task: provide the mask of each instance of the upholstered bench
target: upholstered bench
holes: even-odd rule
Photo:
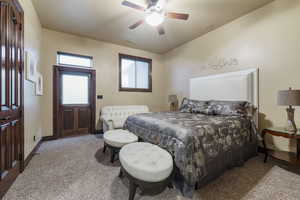
[[[101,111],[101,119],[104,133],[105,131],[116,129],[122,129],[124,124],[126,120],[129,116],[141,113],[149,113],[149,109],[148,107],[144,105],[139,105],[141,106],[107,106],[102,108]]]
[[[126,145],[120,150],[119,157],[121,163],[120,178],[124,175],[128,178],[130,183],[129,196],[129,200],[133,200],[138,186],[142,192],[147,193],[156,194],[162,192],[167,186],[172,187],[171,182],[171,177],[173,169],[173,160],[171,155],[165,150],[155,145],[148,143],[141,142],[137,142]]]
[[[138,141],[138,137],[132,133],[128,131],[120,129],[115,129],[117,130],[111,130],[104,133],[104,144],[103,153],[105,153],[107,147],[111,149],[111,161],[113,164],[115,157],[115,156],[124,145],[136,142]]]

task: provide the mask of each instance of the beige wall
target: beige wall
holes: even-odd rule
[[[44,76],[44,97],[36,97],[33,83],[25,81],[25,151],[27,156],[37,143],[32,141],[34,134],[38,137],[52,135],[52,72],[53,66],[56,62],[56,51],[63,51],[93,56],[97,73],[97,94],[104,94],[104,100],[97,100],[97,108],[96,113],[98,121],[100,108],[105,105],[128,104],[146,104],[154,111],[164,110],[166,106],[166,96],[171,93],[177,93],[181,97],[188,96],[188,82],[190,78],[200,76],[238,70],[247,68],[260,67],[260,101],[261,123],[262,127],[275,125],[280,126],[284,125],[286,114],[284,108],[276,106],[276,95],[278,90],[290,87],[300,88],[300,81],[298,77],[300,72],[300,61],[299,57],[300,47],[300,0],[278,0],[237,20],[188,43],[164,55],[153,54],[148,52],[107,43],[41,28],[38,18],[30,1],[20,0],[25,11],[25,49],[31,52],[39,62],[40,52],[42,46],[41,62],[38,66]],[[124,53],[153,59],[153,93],[138,93],[118,92],[118,53]],[[294,146],[289,141],[279,140],[274,140],[275,145],[282,150],[286,150]],[[236,58],[237,64],[228,64],[218,70],[212,69],[211,65],[223,66],[224,60],[229,61]],[[297,110],[296,121],[300,125],[300,114]]]
[[[188,87],[189,78],[231,71],[235,71],[247,68],[254,68],[258,67],[260,70],[260,106],[261,118],[260,120],[262,128],[274,125],[281,126],[285,125],[286,114],[285,109],[276,105],[277,91],[281,89],[287,89],[289,86],[300,89],[300,0],[277,0],[261,8],[220,28],[192,41],[187,43],[172,51],[164,55],[166,68],[168,72],[167,93],[176,93],[182,96],[189,96]],[[271,141],[283,151],[295,146],[288,141],[283,139]],[[297,109],[296,118],[297,123],[300,128],[300,113]],[[221,67],[225,63],[223,59],[228,62],[232,59],[236,59],[239,63],[229,62]],[[218,70],[212,69],[212,65],[221,66]]]
[[[41,105],[41,97],[35,96],[35,85],[31,82],[25,80],[24,93],[24,108],[25,112],[24,113],[25,117],[24,122],[25,133],[24,139],[25,137],[25,159],[36,145],[41,138],[42,134]],[[25,51],[29,51],[38,63],[37,66],[38,70],[40,70],[40,58],[42,30],[40,22],[35,10],[30,0],[19,0],[24,10],[25,14],[24,18],[25,22],[24,39]],[[34,136],[38,137],[36,141],[33,140]]]
[[[52,80],[53,65],[56,64],[56,55],[57,51],[61,51],[86,55],[93,56],[94,60],[94,64],[96,71],[96,93],[104,95],[104,100],[97,100],[96,113],[97,121],[98,123],[100,109],[102,106],[109,105],[139,105],[144,104],[149,106],[152,111],[159,111],[164,109],[165,102],[167,98],[165,92],[165,69],[160,55],[151,53],[144,51],[125,47],[81,37],[45,29],[43,29],[42,62],[44,78],[43,114],[43,126],[44,128],[43,135],[48,136],[53,134],[52,107],[52,99],[53,95]],[[153,67],[152,71],[153,83],[153,92],[151,93],[118,92],[118,74],[119,70],[118,59],[118,53],[122,53],[149,58],[153,59]]]

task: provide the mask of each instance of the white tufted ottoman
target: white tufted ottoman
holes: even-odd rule
[[[173,160],[171,155],[165,150],[155,145],[148,143],[141,142],[137,142],[126,145],[122,148],[119,154],[121,165],[120,177],[122,177],[123,173],[129,178],[130,184],[129,200],[133,200],[135,195],[136,189],[138,187],[144,192],[157,193],[162,192],[167,186],[171,186],[171,176],[173,169]]]
[[[117,130],[111,130],[104,133],[104,146],[103,153],[105,153],[107,147],[109,147],[111,150],[111,160],[112,164],[114,162],[114,158],[115,156],[124,145],[136,142],[138,141],[138,137],[132,133],[128,131],[120,129],[115,129]]]

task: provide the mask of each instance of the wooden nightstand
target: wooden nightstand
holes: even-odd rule
[[[271,127],[273,128],[268,128],[263,130],[262,132],[263,142],[265,154],[265,158],[264,162],[267,162],[268,156],[271,156],[277,159],[285,161],[291,164],[293,164],[300,165],[300,130],[295,134],[286,130],[283,128],[275,127]],[[297,153],[268,150],[266,146],[265,139],[265,135],[268,134],[275,136],[282,137],[290,139],[296,140],[297,146]]]

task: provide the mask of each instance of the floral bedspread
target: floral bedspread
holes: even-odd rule
[[[171,112],[161,112],[157,113],[138,114],[131,116],[126,120],[124,127],[138,136],[145,141],[155,144],[165,149],[171,153],[174,158],[174,161],[185,181],[188,185],[193,186],[200,180],[207,175],[208,162],[222,155],[231,156],[231,154],[238,154],[240,149],[248,143],[257,143],[257,137],[256,130],[253,125],[248,117],[235,116],[208,115],[191,113]]]

